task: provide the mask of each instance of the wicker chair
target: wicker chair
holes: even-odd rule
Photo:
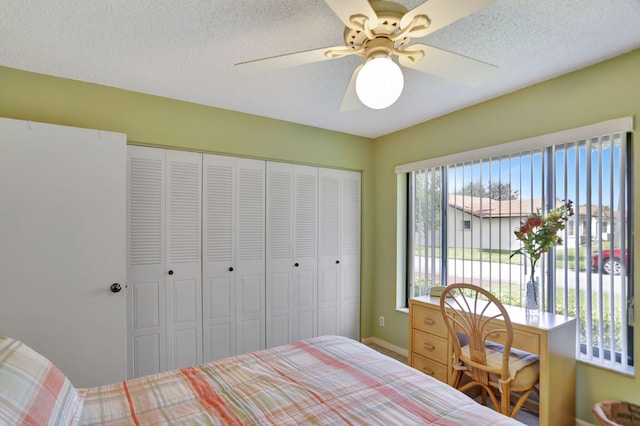
[[[453,284],[448,286],[440,297],[440,306],[444,321],[452,337],[453,345],[454,386],[462,391],[478,386],[482,387],[482,401],[486,406],[486,395],[488,394],[496,411],[514,418],[532,391],[538,393],[539,369],[539,356],[512,348],[513,330],[509,315],[499,300],[485,289],[471,284]],[[520,393],[520,396],[511,410],[511,392]],[[469,378],[468,382],[462,383],[461,379],[463,375]],[[501,401],[499,405],[496,395],[497,390]],[[469,344],[464,344],[467,339]]]

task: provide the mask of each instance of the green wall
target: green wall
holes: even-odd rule
[[[361,332],[363,337],[374,334],[369,322],[373,299],[365,296],[373,291],[372,265],[373,245],[373,145],[370,139],[277,120],[122,90],[8,68],[0,66],[0,117],[127,133],[129,143],[193,150],[206,152],[362,171],[362,283]]]
[[[144,144],[332,167],[363,170],[362,214],[362,290],[361,337],[376,337],[401,347],[407,348],[408,322],[407,314],[396,309],[397,271],[397,254],[398,216],[396,206],[399,184],[393,169],[395,165],[507,142],[629,115],[640,116],[640,49],[605,62],[373,140],[290,123],[95,85],[0,67],[0,116],[4,117],[115,131],[126,133],[131,143]],[[595,402],[605,399],[626,399],[640,404],[640,379],[627,377],[579,363],[577,383],[578,418],[597,423],[590,410]],[[377,325],[378,315],[385,315],[385,328]],[[634,151],[634,164],[640,164],[640,149]],[[634,220],[640,224],[640,208],[636,208]],[[635,342],[640,341],[640,333],[636,330]],[[634,177],[636,186],[640,177],[637,172]]]
[[[375,293],[373,314],[376,319],[378,315],[385,315],[385,328],[372,323],[376,337],[401,347],[407,347],[408,335],[408,316],[396,310],[396,253],[403,248],[396,245],[397,212],[390,200],[396,200],[398,195],[394,166],[411,162],[508,142],[630,115],[640,118],[640,49],[613,59],[418,125],[375,140],[375,178],[373,184],[376,190],[374,227],[376,242],[374,256]],[[577,369],[577,417],[592,423],[597,423],[591,411],[594,402],[606,399],[619,399],[640,403],[640,379],[628,377],[580,363]],[[640,225],[640,207],[635,203],[634,222]],[[634,149],[633,163],[640,165],[640,149]],[[640,188],[640,173],[634,174],[634,187]],[[636,326],[635,342],[640,342],[640,332]],[[635,131],[634,140],[640,140],[640,132]],[[633,249],[639,254],[640,245],[636,244]],[[640,345],[636,344],[635,353],[639,354]],[[633,261],[638,265],[638,254]]]

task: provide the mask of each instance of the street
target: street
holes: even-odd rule
[[[528,278],[523,265],[515,265],[467,260],[451,259],[447,262],[448,283],[463,282],[480,283],[484,286],[502,284],[512,284],[524,286]],[[556,286],[563,289],[566,283],[569,288],[575,288],[577,282],[582,290],[590,284],[592,289],[598,289],[601,284],[603,293],[609,293],[613,289],[618,296],[622,287],[623,277],[614,275],[609,275],[596,271],[590,272],[570,269],[556,268]],[[416,256],[414,265],[416,274],[422,275],[425,270],[425,258]],[[436,259],[435,272],[437,280],[440,275],[440,268],[439,259]],[[431,262],[427,262],[428,269],[427,280],[431,274]],[[537,268],[539,273],[541,268]]]

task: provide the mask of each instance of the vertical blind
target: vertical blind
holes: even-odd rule
[[[425,294],[430,286],[462,282],[472,283],[487,288],[507,304],[524,306],[524,286],[528,272],[523,257],[510,253],[521,246],[513,233],[532,212],[544,213],[570,199],[573,203],[575,213],[561,234],[563,242],[543,258],[536,270],[539,276],[544,310],[579,318],[577,355],[586,361],[625,371],[633,364],[632,349],[629,339],[628,305],[633,299],[629,246],[632,215],[630,209],[631,178],[628,163],[630,145],[626,131],[507,154],[430,166],[409,172],[409,204],[407,273],[407,293],[409,297]]]

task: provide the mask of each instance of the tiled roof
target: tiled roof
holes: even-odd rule
[[[489,218],[502,217],[525,217],[538,210],[542,210],[542,199],[495,200],[488,198],[463,195],[450,194],[448,197],[448,205],[455,208],[477,217]]]
[[[484,197],[454,194],[449,194],[448,199],[448,205],[459,210],[477,217],[486,218],[513,217],[518,217],[523,218],[538,210],[542,211],[542,199],[496,200]],[[603,209],[602,214],[603,220],[609,220],[611,214],[617,218],[617,212]],[[589,213],[586,206],[579,206],[576,211],[576,215],[583,217]],[[597,206],[592,206],[590,214],[593,219],[599,218],[599,210]]]

